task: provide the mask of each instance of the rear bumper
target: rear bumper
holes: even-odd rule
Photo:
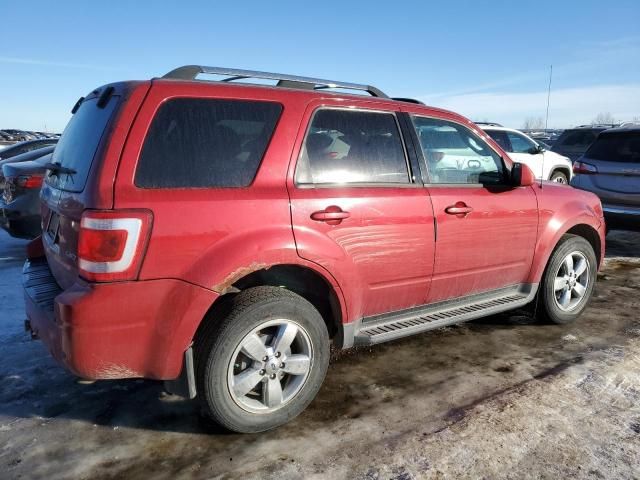
[[[619,227],[627,229],[640,230],[640,207],[635,207],[623,205],[603,204],[603,210],[606,222],[609,227]]]
[[[178,280],[169,279],[98,284],[91,284],[79,280],[71,287],[63,291],[56,282],[44,257],[27,260],[23,269],[23,283],[26,312],[33,334],[41,339],[58,362],[77,376],[90,379],[147,378],[170,380],[179,376],[185,352],[191,343],[198,325],[217,296],[215,292]]]
[[[40,235],[41,231],[40,215],[30,216],[12,216],[9,212],[2,209],[0,212],[0,226],[12,236],[17,238],[32,239]]]
[[[11,202],[7,204],[0,202],[0,226],[4,229],[11,235],[18,238],[23,238],[32,239],[39,235],[41,231],[41,227],[38,198],[34,193],[29,193],[18,197]]]

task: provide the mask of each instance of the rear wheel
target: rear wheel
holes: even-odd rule
[[[582,237],[567,234],[563,236],[552,255],[547,266],[540,289],[539,299],[541,310],[547,319],[555,323],[562,324],[568,323],[576,319],[586,307],[590,299],[596,281],[597,265],[597,259],[591,244]]]
[[[238,432],[258,432],[274,428],[287,422],[301,413],[317,394],[326,373],[329,359],[329,338],[323,319],[315,308],[303,298],[289,291],[275,287],[257,287],[243,291],[233,299],[227,313],[198,343],[196,350],[196,367],[199,394],[206,411],[217,423],[230,430]]]
[[[569,183],[568,178],[566,174],[560,171],[556,171],[551,175],[550,180],[554,182],[563,184],[567,184]]]

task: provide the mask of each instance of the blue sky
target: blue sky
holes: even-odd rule
[[[549,127],[562,127],[589,122],[600,112],[610,112],[618,121],[640,117],[640,1],[525,1],[358,2],[187,2],[123,2],[28,1],[0,0],[0,128],[63,130],[75,100],[100,84],[126,79],[142,79],[159,76],[179,65],[194,63],[290,73],[374,84],[391,95],[417,97],[432,105],[452,109],[477,120],[493,120],[519,129],[527,117],[545,116],[549,64],[554,66]]]

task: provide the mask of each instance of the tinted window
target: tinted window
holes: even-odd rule
[[[334,109],[322,109],[315,113],[305,140],[296,171],[296,182],[300,184],[373,183],[409,183],[409,174],[404,149],[394,114]]]
[[[502,182],[504,171],[502,159],[481,139],[464,126],[444,120],[420,117],[412,117],[420,142],[427,165],[430,183],[439,184],[497,184]]]
[[[52,157],[52,162],[74,170],[75,174],[62,174],[56,175],[50,172],[47,179],[48,183],[65,190],[76,192],[82,191],[85,185],[90,168],[101,138],[110,119],[118,103],[119,97],[114,95],[103,108],[97,107],[97,98],[85,100],[70,120],[57,144]]]
[[[630,132],[626,133],[609,133],[600,135],[594,143],[589,148],[585,154],[586,157],[593,159],[605,161],[633,163],[640,163],[640,132]]]
[[[556,146],[575,147],[584,147],[585,149],[595,140],[597,133],[589,130],[576,130],[563,133],[556,143]]]
[[[507,132],[508,137],[510,141],[512,148],[511,152],[518,153],[530,153],[537,148],[537,144],[530,140],[524,136],[513,132]]]
[[[200,99],[175,99],[166,102],[158,110],[145,140],[135,175],[135,185],[145,188],[194,188],[217,187],[246,187],[253,181],[282,109],[280,104],[266,102]]]
[[[486,132],[504,151],[508,152],[512,151],[510,142],[505,132],[496,130],[488,130],[484,132]]]

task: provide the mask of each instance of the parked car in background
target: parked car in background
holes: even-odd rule
[[[542,179],[568,185],[572,175],[572,167],[570,159],[547,149],[542,142],[537,142],[525,134],[517,130],[491,124],[480,124],[479,126],[511,156],[514,160],[525,164],[531,168],[537,179]]]
[[[11,134],[3,130],[0,130],[0,141],[5,142],[15,142],[17,141],[15,137]]]
[[[35,160],[43,156],[53,152],[55,146],[48,146],[38,149],[29,151],[25,153],[1,160],[0,161],[0,192],[2,192],[4,185],[5,180],[2,167],[7,164],[12,163],[20,163]],[[1,150],[0,154],[2,154],[4,150]]]
[[[31,135],[24,131],[16,129],[5,129],[3,130],[13,136],[16,141],[23,141],[32,140],[34,139]]]
[[[556,153],[568,157],[573,162],[577,160],[584,153],[597,137],[599,133],[616,125],[585,125],[565,130],[553,144],[551,150]]]
[[[640,230],[640,125],[631,125],[602,131],[584,154],[573,165],[575,175],[572,181],[574,187],[592,192],[598,195],[601,199],[608,228],[620,228]]]
[[[371,345],[536,303],[538,314],[558,324],[576,320],[587,306],[605,250],[601,202],[591,193],[548,183],[542,189],[527,165],[516,162],[472,122],[456,113],[390,98],[373,86],[271,73],[190,65],[176,69],[159,79],[113,83],[96,89],[79,101],[55,151],[41,191],[42,235],[28,246],[23,281],[28,330],[45,342],[54,358],[78,376],[91,379],[148,378],[168,381],[168,389],[198,398],[206,412],[223,427],[238,432],[259,432],[287,423],[305,409],[319,391],[328,367],[331,343],[337,348]],[[275,86],[241,84],[236,79],[276,79]],[[195,80],[202,74],[218,74],[226,81]],[[337,88],[362,93],[358,95],[330,91]]]
[[[51,160],[52,153],[50,152],[33,160],[16,163],[6,163],[1,167],[3,178],[0,202],[0,226],[8,232],[12,237],[31,239],[41,234],[41,223],[39,195],[46,171],[46,166]]]
[[[58,142],[58,138],[50,138],[48,139],[32,140],[26,141],[11,145],[0,151],[0,161],[4,160],[45,147],[55,146]]]

